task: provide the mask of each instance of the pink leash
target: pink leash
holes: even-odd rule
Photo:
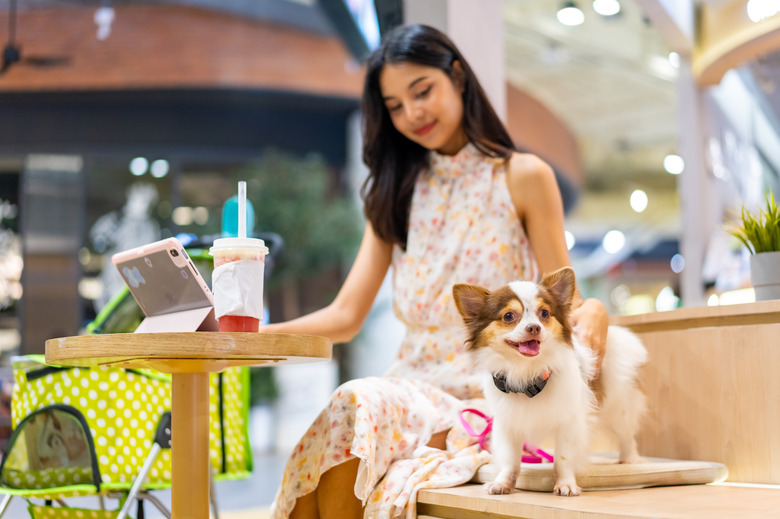
[[[479,446],[484,450],[488,450],[485,444],[488,435],[492,430],[492,419],[477,409],[468,408],[462,410],[459,415],[460,416],[460,420],[465,429],[470,436],[478,438]],[[472,413],[486,420],[487,424],[484,430],[480,433],[476,433],[467,422],[463,415],[466,412]]]
[[[493,419],[476,409],[470,408],[462,410],[459,415],[461,423],[466,431],[470,436],[478,438],[478,444],[482,449],[487,450],[486,442],[488,434],[492,431],[492,427]],[[523,455],[521,461],[524,463],[542,463],[542,457],[550,462],[554,461],[553,456],[541,449],[529,443],[525,442],[523,445],[523,451],[530,454]],[[474,414],[485,420],[487,425],[481,433],[475,432],[463,416],[466,412]]]

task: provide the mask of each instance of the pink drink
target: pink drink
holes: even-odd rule
[[[242,316],[224,315],[218,319],[219,327],[219,331],[224,332],[259,332],[259,319],[254,318],[247,316]]]
[[[214,259],[214,265],[215,269],[231,262],[247,261],[255,261],[259,263],[260,269],[260,278],[251,282],[243,283],[238,286],[220,287],[219,288],[235,294],[242,294],[247,291],[252,292],[262,300],[263,285],[262,280],[262,273],[264,266],[264,258],[268,251],[262,240],[247,238],[225,238],[216,240],[210,251]],[[223,293],[214,285],[215,301],[220,331],[229,332],[258,332],[260,319],[262,312],[262,304],[257,308],[245,308],[239,313],[246,313],[250,315],[237,315],[237,310],[232,310],[224,315],[220,315],[220,307],[219,294]],[[246,296],[239,299],[246,300]]]

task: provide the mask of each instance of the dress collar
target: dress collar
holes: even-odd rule
[[[470,142],[469,142],[453,155],[448,155],[442,154],[436,151],[430,151],[430,168],[436,175],[451,176],[452,173],[458,173],[463,170],[469,165],[480,160],[483,156],[481,152]]]

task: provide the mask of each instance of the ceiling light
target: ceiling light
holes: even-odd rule
[[[617,14],[620,12],[621,8],[620,4],[618,0],[594,0],[592,6],[595,12],[600,15],[605,16],[612,16]]]
[[[201,206],[194,208],[193,213],[193,222],[199,225],[204,225],[208,222],[209,214],[208,208]]]
[[[624,247],[625,243],[625,235],[621,232],[617,230],[612,230],[607,232],[603,239],[602,244],[603,248],[609,253],[614,254],[620,251]]]
[[[168,173],[170,168],[168,160],[163,159],[159,159],[152,162],[150,167],[150,171],[153,177],[157,178],[161,178],[165,177]]]
[[[129,168],[132,174],[136,176],[140,176],[144,174],[148,170],[149,163],[147,159],[143,157],[137,157],[131,160]]]
[[[671,259],[670,264],[672,271],[679,274],[684,270],[685,266],[685,258],[679,253],[674,255]]]
[[[669,154],[664,158],[663,163],[664,169],[670,174],[677,175],[681,174],[684,170],[685,165],[683,159],[678,155],[673,154]]]
[[[638,189],[634,190],[630,196],[630,204],[632,208],[635,212],[639,213],[643,212],[646,208],[648,204],[648,199],[647,194],[642,190]]]
[[[780,11],[780,3],[776,0],[749,0],[746,6],[747,14],[751,21],[755,23],[775,15]]]
[[[99,7],[94,15],[94,21],[98,28],[96,38],[101,41],[106,40],[109,36],[111,32],[111,27],[115,17],[115,12],[113,7],[107,6]]]
[[[576,26],[582,24],[584,21],[584,14],[577,6],[574,2],[570,1],[564,3],[559,11],[557,12],[556,17],[561,24],[569,26]]]
[[[680,64],[680,55],[676,52],[673,51],[669,53],[668,58],[669,63],[675,68],[679,68]]]
[[[174,209],[172,213],[172,219],[175,224],[181,226],[187,226],[192,224],[194,219],[193,208],[184,206],[181,206]]]

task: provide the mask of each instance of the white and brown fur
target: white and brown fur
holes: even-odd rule
[[[591,350],[579,344],[571,325],[570,314],[575,288],[574,271],[566,267],[544,277],[539,284],[517,281],[494,291],[473,285],[459,284],[452,287],[455,303],[466,324],[469,345],[479,369],[485,371],[484,392],[493,415],[492,460],[500,469],[498,476],[485,487],[490,494],[512,493],[519,471],[524,441],[539,442],[551,437],[554,441],[554,491],[555,495],[570,496],[581,494],[574,475],[586,468],[589,458],[589,434],[592,422],[597,418],[616,435],[619,445],[619,463],[639,462],[635,437],[646,401],[637,384],[638,369],[646,360],[646,350],[637,337],[624,328],[609,327],[606,350],[599,377],[594,381],[595,357]],[[548,370],[552,371],[544,389],[532,399],[521,393],[503,393],[495,386],[492,374],[505,372],[508,385],[524,386]]]

